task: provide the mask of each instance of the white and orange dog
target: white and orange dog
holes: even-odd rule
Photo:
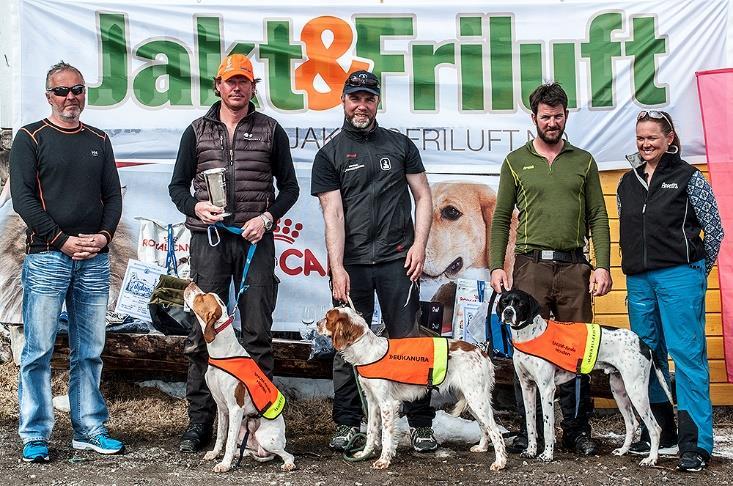
[[[224,451],[224,458],[213,468],[214,472],[225,472],[229,470],[237,450],[237,442],[249,431],[245,453],[260,462],[272,460],[276,454],[285,462],[280,468],[284,471],[295,470],[294,457],[286,451],[285,424],[282,414],[271,420],[261,418],[246,387],[235,377],[224,371],[209,365],[205,378],[208,387],[217,405],[218,428],[214,449],[206,453],[204,460],[215,460]],[[231,325],[227,325],[228,318],[226,307],[219,297],[213,293],[204,293],[194,282],[185,289],[184,299],[189,308],[194,312],[202,328],[209,356],[213,358],[226,358],[234,356],[249,356],[237,339]]]
[[[453,413],[458,415],[467,408],[479,424],[482,433],[480,442],[471,448],[471,452],[484,452],[488,450],[488,441],[492,442],[495,452],[495,459],[490,469],[496,471],[505,468],[507,458],[503,438],[494,418],[491,403],[491,394],[494,383],[494,368],[488,356],[473,345],[462,341],[449,340],[448,349],[449,366],[444,381],[437,387],[441,391],[452,390],[460,400]],[[370,457],[379,439],[381,426],[382,445],[380,458],[372,464],[375,469],[387,468],[396,453],[396,426],[400,403],[413,401],[426,395],[429,389],[425,386],[401,383],[385,380],[358,376],[367,401],[368,415],[367,438],[365,448],[353,457],[359,459]],[[373,363],[386,354],[388,349],[388,340],[373,333],[364,320],[355,310],[345,307],[337,307],[328,311],[325,317],[318,322],[318,333],[332,337],[334,348],[341,353],[346,361],[355,366]]]
[[[672,403],[672,397],[661,372],[653,360],[658,359],[638,335],[629,330],[603,326],[594,369],[600,369],[609,375],[611,389],[625,423],[626,433],[623,445],[612,452],[616,455],[623,455],[628,452],[638,423],[634,414],[634,407],[648,429],[651,441],[651,449],[648,457],[639,462],[643,467],[656,465],[661,430],[650,409],[648,390],[650,374],[653,369],[668,398]],[[525,408],[528,437],[528,448],[522,453],[522,457],[533,458],[537,453],[537,444],[535,398],[535,389],[539,390],[544,422],[545,450],[536,458],[545,462],[553,461],[555,436],[553,404],[556,386],[572,380],[576,375],[544,359],[523,352],[515,347],[513,359],[516,372],[520,381]],[[540,314],[540,304],[529,294],[516,288],[501,294],[497,307],[497,313],[503,322],[509,324],[513,341],[519,343],[528,341],[544,333],[548,325]]]

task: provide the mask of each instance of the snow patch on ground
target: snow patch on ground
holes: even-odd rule
[[[478,443],[480,439],[480,429],[476,421],[453,416],[441,410],[437,410],[433,425],[434,434],[438,443],[452,442],[459,443],[464,443],[472,445]],[[406,417],[401,417],[398,422],[397,427],[397,432],[400,446],[410,446],[409,426]],[[499,429],[501,433],[507,432],[507,430],[499,425]]]

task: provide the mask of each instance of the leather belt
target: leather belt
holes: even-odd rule
[[[570,251],[540,250],[533,250],[523,254],[523,255],[533,259],[535,262],[542,261],[549,261],[563,263],[575,263],[586,262],[585,256],[582,248],[577,248]]]

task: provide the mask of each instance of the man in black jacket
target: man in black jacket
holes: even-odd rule
[[[342,96],[345,119],[342,131],[317,153],[313,164],[311,193],[319,198],[326,226],[326,239],[331,277],[332,295],[335,302],[346,302],[351,298],[356,309],[370,323],[374,310],[374,291],[378,298],[388,332],[391,339],[418,334],[416,316],[419,306],[419,290],[416,284],[421,274],[425,257],[425,248],[432,219],[432,205],[429,187],[419,152],[411,140],[403,135],[377,126],[376,115],[380,93],[379,79],[368,71],[358,71],[347,77]],[[333,419],[338,427],[330,445],[336,449],[343,449],[358,431],[363,415],[353,370],[338,354],[334,360],[334,400]],[[438,447],[431,428],[434,412],[430,407],[430,394],[426,398],[405,405],[413,447],[420,452],[434,450]],[[416,215],[413,227],[410,192],[415,199]]]
[[[125,450],[122,442],[109,436],[105,423],[108,419],[108,410],[99,389],[102,366],[101,354],[105,341],[105,318],[108,302],[110,269],[107,249],[121,217],[122,201],[120,184],[111,143],[103,131],[79,122],[84,107],[86,89],[82,74],[73,66],[62,61],[50,68],[46,78],[46,97],[52,111],[48,118],[22,127],[17,134],[11,150],[10,175],[14,209],[27,225],[26,256],[22,265],[24,342],[21,360],[19,386],[19,434],[24,444],[22,459],[27,462],[45,462],[49,460],[48,443],[54,421],[50,380],[50,363],[62,304],[67,303],[70,352],[69,396],[73,431],[72,448],[112,454]]]
[[[215,292],[227,303],[231,281],[240,288],[245,260],[251,244],[258,245],[246,280],[247,290],[238,299],[242,325],[242,345],[271,379],[274,366],[271,331],[272,317],[276,302],[278,281],[274,273],[275,251],[272,227],[296,202],[299,190],[286,133],[274,119],[256,111],[252,100],[258,80],[254,76],[250,60],[242,54],[233,54],[223,59],[214,82],[214,92],[222,98],[201,118],[194,120],[183,134],[169,190],[171,198],[179,210],[187,216],[186,225],[192,232],[190,247],[192,279],[206,292]],[[189,425],[179,445],[182,452],[197,452],[210,440],[216,411],[216,405],[205,383],[208,355],[200,327],[194,325],[183,350],[189,359],[187,386]],[[210,203],[203,172],[209,169],[225,169],[227,186],[227,208],[217,207]],[[223,229],[218,230],[220,241],[214,248],[208,243],[207,228],[219,221],[242,230],[241,236]],[[275,180],[279,191],[275,196]],[[194,195],[190,194],[193,182]]]

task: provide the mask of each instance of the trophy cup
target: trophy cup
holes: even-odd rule
[[[206,170],[202,173],[204,178],[209,196],[209,202],[213,205],[222,208],[225,212],[220,214],[225,217],[230,215],[232,213],[226,212],[227,203],[226,180],[226,169],[221,168],[212,169]]]

